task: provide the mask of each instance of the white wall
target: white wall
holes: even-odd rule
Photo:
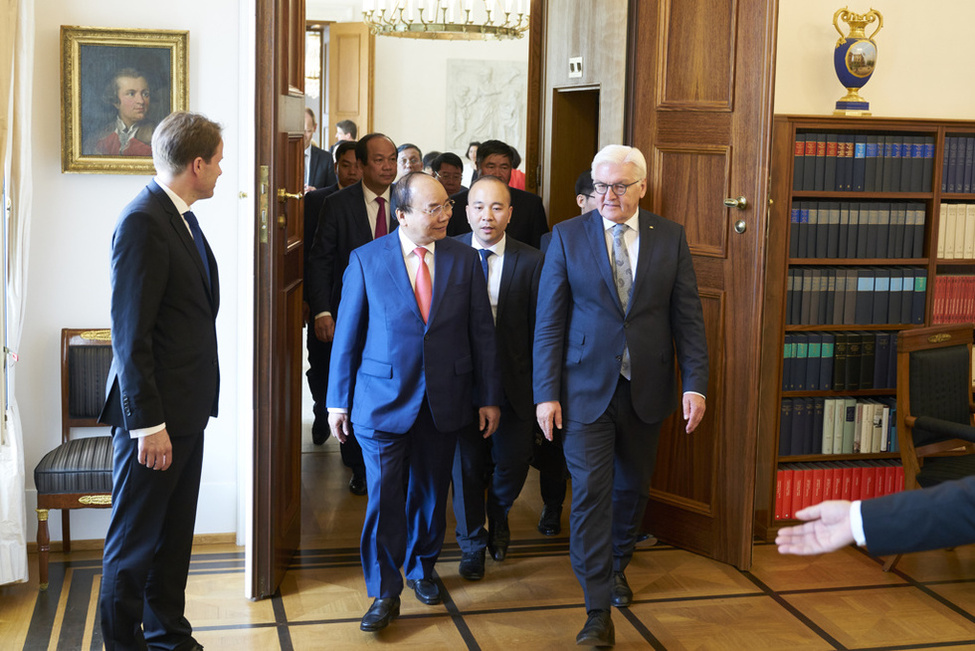
[[[42,456],[60,442],[59,375],[59,334],[61,327],[100,327],[109,326],[109,266],[111,234],[119,212],[149,180],[148,176],[60,173],[59,29],[61,25],[189,30],[189,109],[204,113],[224,126],[225,157],[214,197],[194,206],[219,263],[222,287],[220,312],[217,323],[222,379],[219,417],[208,426],[197,533],[234,532],[238,530],[238,450],[241,440],[250,440],[251,421],[240,417],[249,410],[250,382],[251,275],[253,246],[249,200],[238,199],[240,189],[252,196],[253,124],[253,81],[243,84],[238,79],[253,79],[253,55],[242,57],[238,51],[241,20],[251,33],[253,18],[244,14],[237,0],[172,0],[163,12],[154,4],[115,0],[79,3],[73,0],[48,0],[37,4],[32,137],[34,197],[24,335],[19,352],[16,394],[22,415],[25,444],[28,510],[37,505],[32,470]],[[108,510],[81,510],[72,514],[72,539],[104,538]],[[60,516],[50,518],[52,539],[60,539]],[[29,516],[27,525],[32,538],[35,519]]]
[[[375,45],[373,130],[383,132],[399,144],[412,141],[425,153],[432,150],[445,151],[446,107],[450,84],[447,78],[447,59],[459,59],[489,61],[513,61],[524,65],[527,71],[528,57],[528,36],[516,40],[494,41],[446,41],[377,36]],[[502,138],[502,134],[484,134],[481,139]],[[462,158],[466,152],[454,149]],[[524,93],[527,101],[527,88],[518,90]],[[524,147],[520,147],[521,155],[525,154]]]
[[[975,20],[975,4],[967,0],[875,0],[849,5],[853,12],[867,12],[871,6],[883,14],[884,26],[876,37],[878,56],[876,71],[860,93],[870,104],[873,116],[902,117],[975,119],[975,88],[970,67],[975,57],[975,42],[971,34],[971,26]],[[846,3],[829,0],[780,0],[776,66],[775,113],[831,115],[836,101],[846,92],[837,79],[833,67],[833,49],[839,35],[832,25],[832,14]],[[845,24],[839,21],[844,34],[848,33]],[[868,37],[874,28],[875,23],[867,28]]]

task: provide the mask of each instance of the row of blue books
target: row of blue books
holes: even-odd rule
[[[923,258],[924,233],[926,217],[925,206],[922,202],[850,202],[828,201],[793,201],[790,214],[790,256],[794,258]]]
[[[930,136],[896,133],[889,134],[837,133],[796,133],[794,153],[793,191],[839,191],[932,192],[935,138]]]
[[[919,267],[817,267],[795,266],[788,269],[786,288],[786,324],[791,325],[857,325],[880,324],[924,324],[927,270]]]
[[[893,389],[896,385],[897,332],[883,331],[865,332],[818,332],[786,333],[784,343],[782,383],[782,391],[851,391],[863,389]]]
[[[946,150],[942,170],[942,192],[953,193],[975,193],[975,137],[967,136],[946,136],[945,141]]]
[[[896,428],[896,397],[858,398],[849,397],[827,398],[794,398],[782,400],[779,440],[779,456],[791,456],[829,454],[848,454],[894,452],[898,451]]]

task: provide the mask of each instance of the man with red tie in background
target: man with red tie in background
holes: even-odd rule
[[[326,198],[308,257],[306,277],[308,285],[305,294],[313,320],[315,335],[320,341],[331,344],[343,286],[343,275],[352,250],[389,233],[394,226],[390,219],[396,207],[391,204],[391,185],[395,179],[397,152],[394,144],[385,134],[373,133],[365,136],[356,143],[356,157],[362,172],[362,180]],[[364,496],[367,489],[365,469],[360,448],[354,436],[348,436],[341,448],[343,462],[353,473],[349,486],[351,493]],[[320,428],[327,417],[325,407],[319,398],[315,405],[316,424]]]

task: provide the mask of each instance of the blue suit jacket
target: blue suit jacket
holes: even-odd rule
[[[506,241],[499,291],[496,326],[497,346],[505,396],[515,413],[523,420],[534,421],[534,403],[532,399],[532,346],[538,289],[544,255],[536,249],[509,237]],[[468,245],[472,244],[472,234],[468,233],[454,238]]]
[[[305,246],[311,246],[306,261],[304,298],[309,303],[311,316],[328,311],[335,317],[342,293],[343,274],[348,263],[351,251],[373,240],[365,205],[362,181],[326,196],[311,243],[306,242]],[[392,199],[387,207],[388,232],[392,233],[398,224],[395,215],[395,205]]]
[[[633,293],[625,315],[616,291],[605,240],[602,217],[596,210],[557,224],[545,255],[538,300],[533,365],[535,403],[561,399],[564,417],[583,423],[592,423],[605,412],[615,391],[624,346],[628,345],[631,359],[631,388],[634,410],[645,423],[661,422],[680,404],[675,371],[675,355],[680,367],[683,390],[707,394],[708,360],[702,309],[692,262],[682,225],[641,209],[639,216],[640,242]]]
[[[971,476],[960,480],[945,482],[931,488],[905,491],[861,502],[861,512],[867,545],[870,553],[878,556],[950,547],[975,542],[975,477]]]
[[[425,398],[438,429],[445,432],[459,429],[472,421],[472,406],[501,405],[501,389],[492,316],[479,256],[470,247],[449,238],[436,241],[433,294],[428,323],[424,325],[407,272],[398,235],[395,231],[353,251],[344,275],[342,301],[333,341],[326,403],[328,407],[350,409],[352,425],[392,433],[405,433],[413,426]]]
[[[219,381],[215,320],[219,305],[219,284],[216,261],[207,243],[206,248],[212,286],[208,286],[203,263],[183,219],[166,193],[153,180],[122,212],[113,236],[112,249],[112,288],[111,309],[113,360],[108,379],[108,396],[99,421],[129,430],[149,427],[165,422],[170,436],[177,436],[202,432],[210,416],[217,416]]]

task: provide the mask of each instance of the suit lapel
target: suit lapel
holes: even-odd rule
[[[499,289],[496,322],[500,323],[503,310],[506,300],[519,259],[519,251],[511,245],[513,240],[506,238],[507,240],[503,258],[502,272]]]
[[[636,298],[638,293],[649,277],[652,259],[657,245],[657,240],[654,236],[654,228],[651,222],[650,212],[640,209],[639,214],[639,248],[636,273],[630,304],[631,308]]]
[[[165,211],[169,219],[170,225],[174,231],[177,238],[185,249],[198,270],[202,284],[209,300],[214,304],[214,296],[208,283],[205,267],[186,223],[167,194],[152,180],[149,186],[150,190]],[[216,265],[212,264],[212,260],[209,260],[214,283],[216,280],[215,269]],[[204,236],[204,247],[211,259],[212,253]]]
[[[350,193],[350,198],[353,202],[352,213],[354,216],[355,228],[358,232],[358,241],[364,242],[368,242],[372,240],[374,235],[370,228],[368,216],[365,205],[365,197],[361,180]]]
[[[433,293],[430,312],[428,320],[428,325],[433,322],[437,315],[445,293],[453,266],[454,260],[446,250],[447,246],[443,246],[445,240],[440,240],[435,247]]]
[[[617,292],[611,267],[612,265],[608,255],[602,217],[597,210],[593,210],[585,225],[592,253],[596,262],[596,266],[602,278],[621,313],[623,309]]]
[[[386,267],[391,280],[391,286],[394,291],[398,292],[402,301],[407,304],[410,309],[422,323],[422,318],[405,264],[399,236],[386,236],[384,242],[384,255]],[[431,318],[433,313],[433,308],[431,308]],[[436,297],[436,286],[434,289]]]

